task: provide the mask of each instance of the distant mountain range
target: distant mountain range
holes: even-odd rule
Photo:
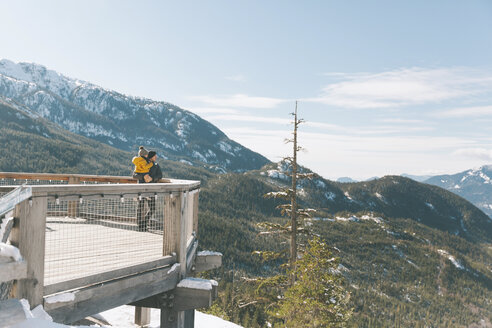
[[[252,169],[257,169],[269,162],[265,157],[248,149],[233,141],[213,125],[194,114],[169,103],[125,95],[114,91],[105,89],[91,83],[67,77],[40,65],[28,63],[15,63],[5,59],[0,61],[0,100],[33,117],[41,117],[59,125],[69,131],[113,146],[119,149],[136,153],[139,144],[157,150],[164,158],[203,167],[216,172],[236,171],[240,172]]]
[[[476,169],[472,169],[452,175],[441,175],[432,177],[424,181],[426,183],[435,185],[446,189],[470,201],[471,202],[492,218],[492,165],[486,165]]]

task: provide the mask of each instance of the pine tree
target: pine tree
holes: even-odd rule
[[[327,245],[318,236],[308,241],[308,246],[303,255],[297,262],[295,268],[290,270],[297,279],[293,285],[288,288],[278,306],[270,312],[283,320],[286,327],[344,327],[352,312],[348,308],[349,295],[342,286],[342,278],[337,270],[339,259],[334,257]]]

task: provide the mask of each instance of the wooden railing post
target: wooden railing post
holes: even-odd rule
[[[187,250],[187,222],[189,210],[188,206],[189,200],[189,193],[190,192],[186,191],[181,193],[180,197],[181,199],[180,224],[179,241],[178,243],[179,247],[178,260],[181,266],[181,276],[183,279],[186,275],[187,265],[186,266],[187,260],[186,262]]]
[[[78,214],[78,210],[79,202],[75,201],[70,201],[68,202],[67,215],[70,217],[75,218]],[[74,176],[69,176],[68,179],[68,184],[79,184],[80,182],[80,177]]]
[[[199,195],[199,190],[196,190],[194,194],[193,195],[193,232],[195,232],[195,235],[198,239],[198,215]]]
[[[46,197],[35,197],[30,200],[26,200],[16,206],[14,215],[15,221],[10,240],[13,245],[19,248],[20,252],[27,264],[27,279],[19,280],[14,287],[14,297],[21,299],[24,298],[28,300],[32,308],[43,303],[44,271],[45,247],[45,237],[46,221],[47,201]]]
[[[165,194],[164,222],[163,229],[164,229],[163,242],[163,255],[169,255],[175,252],[179,260],[180,237],[181,233],[181,196],[176,194]]]

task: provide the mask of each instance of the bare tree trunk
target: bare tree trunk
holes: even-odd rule
[[[292,165],[292,184],[291,207],[291,229],[290,262],[290,267],[294,272],[297,258],[297,198],[296,200],[297,192],[297,140],[297,129],[298,125],[297,114],[297,100],[296,104],[294,116],[293,156]],[[291,280],[291,285],[293,285],[295,281],[295,275],[296,274],[292,273]]]

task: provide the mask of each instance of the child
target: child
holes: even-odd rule
[[[132,159],[132,162],[135,166],[134,172],[132,177],[136,179],[141,183],[150,181],[152,179],[149,174],[150,169],[153,165],[153,162],[148,159],[148,151],[142,146],[140,145],[138,155]]]

